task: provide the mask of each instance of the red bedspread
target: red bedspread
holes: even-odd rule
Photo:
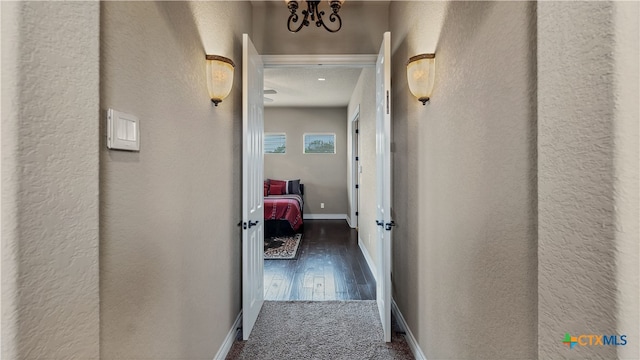
[[[289,194],[291,195],[272,195],[264,197],[264,220],[287,220],[290,224],[293,230],[297,231],[303,223],[302,216],[302,211],[303,201],[300,195]]]

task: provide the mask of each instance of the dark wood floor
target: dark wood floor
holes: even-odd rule
[[[375,300],[376,285],[365,259],[360,250],[357,241],[357,232],[349,227],[345,220],[305,220],[305,228],[297,260],[264,260],[264,278],[265,300]]]

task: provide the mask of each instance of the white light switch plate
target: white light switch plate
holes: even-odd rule
[[[140,142],[139,121],[137,117],[133,115],[123,113],[112,109],[108,109],[107,114],[107,148],[117,150],[140,151]]]

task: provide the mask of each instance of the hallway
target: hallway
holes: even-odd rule
[[[312,300],[316,301],[329,300],[375,300],[376,282],[358,245],[357,232],[349,227],[345,220],[305,220],[305,228],[297,260],[264,260],[264,276],[265,300]]]
[[[292,35],[285,24],[290,13],[284,1],[88,1],[72,2],[4,1],[0,7],[2,23],[2,228],[1,359],[221,359],[229,352],[244,312],[242,251],[243,145],[244,59],[241,40],[246,33],[265,57],[301,56],[311,63],[324,63],[324,55],[352,54],[365,59],[379,52],[381,35],[390,31],[392,88],[378,102],[364,96],[375,81],[359,83],[363,91],[345,108],[344,128],[359,108],[363,175],[378,168],[366,159],[377,152],[373,129],[378,105],[392,116],[392,217],[394,221],[391,261],[394,310],[417,359],[556,359],[561,358],[640,359],[640,139],[638,99],[640,95],[640,2],[506,1],[344,1],[344,27],[336,35],[312,26]],[[334,292],[328,291],[327,263],[315,259],[306,269],[287,269],[302,285],[296,292],[280,286],[274,293],[279,297],[344,299],[367,292],[357,283],[334,281]],[[109,108],[137,117],[140,151],[121,151],[107,148]],[[206,55],[224,56],[236,64],[229,95],[216,107],[209,96]],[[309,170],[326,167],[306,164],[294,169],[308,186],[308,217],[348,216],[316,183]],[[436,53],[430,100],[424,105],[411,91],[406,64],[413,56]],[[360,235],[372,258],[377,261],[375,196],[363,195],[358,206]],[[625,346],[568,346],[562,342],[566,333],[626,336]],[[327,155],[303,153],[303,134],[289,137],[288,151],[309,158]],[[378,185],[363,176],[361,195]],[[325,289],[304,286],[305,272]],[[310,88],[330,83],[338,75],[334,72]],[[328,249],[308,252],[326,260]],[[291,340],[276,332],[266,339]],[[355,247],[351,237],[343,252]],[[264,294],[261,283],[253,293]]]

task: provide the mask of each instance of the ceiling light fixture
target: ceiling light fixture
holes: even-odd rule
[[[222,56],[214,55],[206,55],[207,64],[206,68],[207,74],[207,81],[208,89],[211,100],[214,104],[216,106],[229,95],[233,84],[234,67],[235,66],[232,60]]]
[[[327,79],[325,78],[321,78],[323,77],[319,78],[318,77],[318,81],[324,81]]]
[[[318,6],[321,1],[311,1],[307,0],[307,10],[302,10],[301,12],[304,18],[300,21],[299,16],[296,12],[299,6],[298,1],[294,0],[285,0],[288,8],[291,13],[288,19],[287,25],[290,32],[299,32],[303,26],[309,26],[309,16],[313,22],[314,21],[317,27],[323,27],[328,31],[333,33],[341,30],[342,22],[341,18],[338,14],[344,0],[329,0],[329,5],[333,11],[329,16],[330,23],[335,23],[337,20],[337,28],[332,29],[325,24],[322,17],[326,13],[323,11],[319,11]],[[293,28],[292,26],[297,26],[297,28]],[[301,24],[297,25],[298,21]]]
[[[435,61],[435,54],[429,53],[414,56],[410,58],[407,64],[407,76],[409,88],[412,94],[425,105],[430,99],[434,83]]]

